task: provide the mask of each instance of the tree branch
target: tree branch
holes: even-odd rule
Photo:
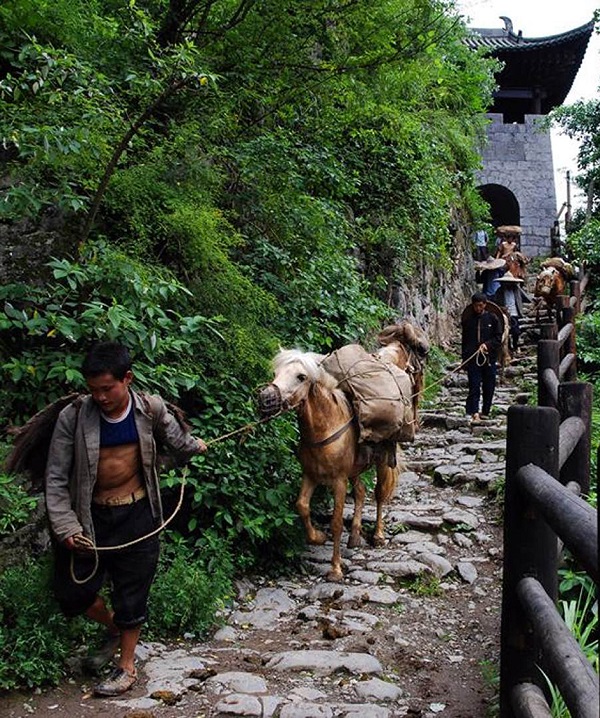
[[[152,103],[139,116],[131,125],[116,147],[106,167],[92,201],[91,206],[86,218],[80,239],[81,244],[87,240],[110,180],[122,155],[127,148],[129,143],[149,117],[157,110],[164,101],[194,79],[194,77],[186,77],[173,82],[166,87]]]

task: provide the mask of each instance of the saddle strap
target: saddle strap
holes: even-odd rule
[[[348,421],[332,434],[328,437],[322,440],[316,441],[310,441],[302,440],[307,445],[313,447],[319,447],[328,445],[332,443],[342,436],[350,427],[355,420],[355,418],[353,415]]]

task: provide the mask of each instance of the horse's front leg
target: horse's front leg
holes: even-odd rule
[[[302,520],[304,525],[307,542],[314,545],[321,545],[325,543],[326,539],[326,534],[322,531],[315,529],[312,523],[310,515],[310,502],[315,489],[318,484],[306,474],[304,474],[299,494],[296,503],[296,509]]]
[[[358,474],[351,478],[353,489],[354,505],[354,509],[348,545],[349,548],[358,548],[362,543],[362,515],[366,491],[364,484]]]
[[[343,580],[343,574],[341,564],[341,537],[343,525],[343,510],[345,502],[347,483],[345,478],[340,477],[332,486],[332,490],[334,501],[334,506],[331,524],[331,528],[333,543],[333,551],[331,569],[327,576],[328,580],[337,582]]]

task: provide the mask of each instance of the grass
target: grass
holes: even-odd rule
[[[479,665],[484,683],[493,693],[493,697],[489,700],[486,712],[486,718],[498,718],[500,709],[499,701],[500,679],[500,675],[498,663],[489,659],[485,659],[479,662]]]
[[[425,574],[420,574],[415,577],[402,582],[403,586],[408,589],[410,593],[420,597],[434,597],[442,595],[443,591],[440,585],[440,579],[429,573],[423,573]]]
[[[421,406],[422,408],[435,404],[436,399],[440,394],[443,381],[448,374],[448,365],[457,359],[446,353],[437,346],[432,346],[428,354],[425,375],[425,387],[421,399]]]

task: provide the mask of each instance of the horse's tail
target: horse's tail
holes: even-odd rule
[[[396,442],[393,442],[393,446],[389,448],[393,455],[388,461],[378,463],[377,470],[376,498],[378,502],[385,503],[389,502],[393,497],[397,484],[399,473],[405,470],[405,463],[401,451]]]

